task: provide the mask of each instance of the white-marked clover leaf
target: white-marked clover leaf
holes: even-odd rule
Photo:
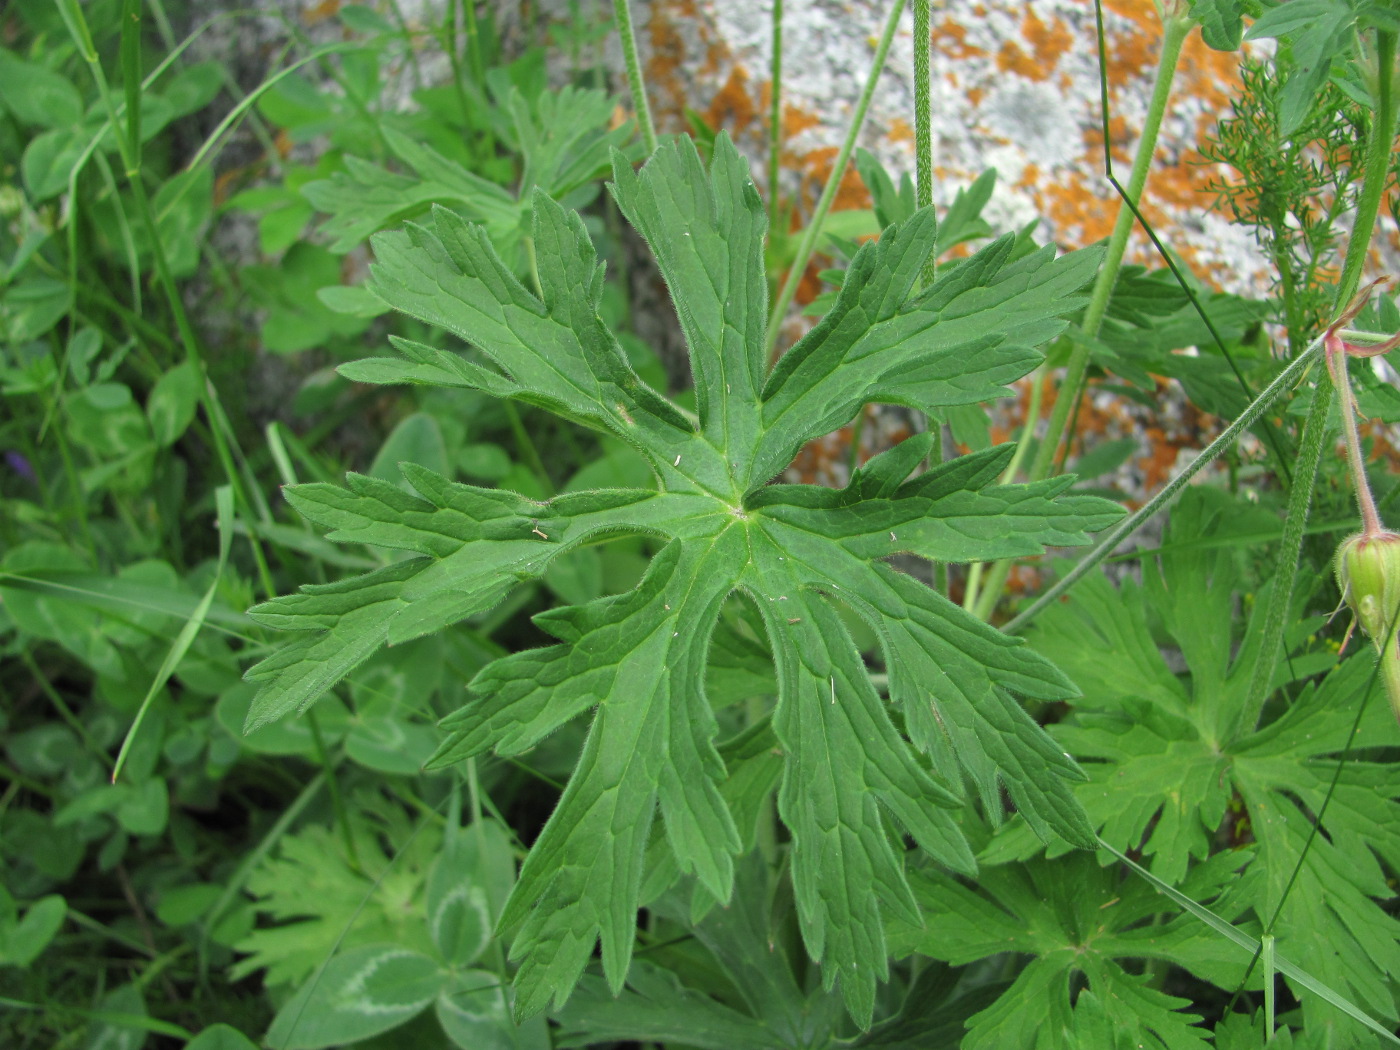
[[[420,1013],[439,995],[450,977],[431,956],[392,945],[364,945],[336,955],[279,1010],[266,1037],[267,1044],[279,1050],[315,1050],[363,1040],[396,1027]]]
[[[499,260],[482,230],[441,209],[426,224],[376,238],[373,291],[388,304],[465,340],[468,353],[400,341],[400,354],[344,368],[356,380],[472,387],[535,405],[630,442],[653,466],[656,489],[577,492],[537,504],[513,493],[461,484],[407,464],[403,475],[413,490],[352,474],[346,488],[311,484],[287,490],[294,506],[337,539],[409,551],[416,556],[354,580],[307,588],[256,608],[258,621],[305,635],[249,672],[265,684],[249,713],[252,727],[305,708],[379,645],[410,639],[489,608],[522,580],[538,578],[560,554],[617,534],[652,536],[658,552],[635,589],[535,617],[558,644],[505,656],[480,671],[432,764],[527,750],[567,720],[593,713],[584,751],[555,812],[529,854],[499,925],[515,929],[516,1012],[523,1017],[566,999],[601,942],[604,975],[615,993],[626,978],[649,845],[660,829],[673,871],[691,874],[714,899],[729,900],[744,830],[737,823],[704,680],[720,607],[736,593],[758,610],[775,666],[778,698],[771,725],[783,764],[777,807],[792,836],[792,873],[805,943],[858,1022],[869,1024],[877,982],[888,972],[883,916],[918,917],[894,832],[902,832],[944,865],[970,873],[974,860],[954,817],[965,776],[996,808],[1000,782],[1036,828],[1088,846],[1091,828],[1069,787],[1083,775],[1022,711],[1012,694],[1046,700],[1075,696],[1074,686],[1046,660],[886,562],[894,554],[946,561],[998,558],[1079,542],[1119,517],[1117,505],[1066,493],[1067,480],[999,486],[1010,449],[995,449],[923,470],[931,440],[916,436],[866,464],[843,490],[771,484],[805,442],[846,424],[870,401],[928,410],[992,399],[1041,360],[1036,346],[1059,334],[1097,268],[1097,253],[1012,255],[1012,238],[998,240],[919,291],[919,273],[935,242],[933,214],[921,211],[858,251],[830,314],[770,370],[765,356],[764,208],[737,150],[721,136],[708,172],[688,139],[662,148],[640,172],[615,157],[613,197],[656,254],[689,348],[698,412],[689,414],[642,382],[597,312],[604,274],[580,219],[538,193],[532,210],[539,294],[525,288]],[[874,628],[889,675],[890,699],[878,693],[840,606]]]

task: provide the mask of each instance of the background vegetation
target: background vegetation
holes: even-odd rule
[[[16,1047],[558,1047],[642,1043],[704,1047],[1361,1047],[1398,1041],[1400,825],[1393,554],[1335,581],[1332,558],[1365,490],[1393,516],[1390,431],[1400,412],[1386,356],[1400,311],[1362,278],[1396,234],[1394,65],[1400,10],[1389,0],[1162,0],[1159,72],[1135,162],[1118,185],[1129,202],[1108,244],[1059,257],[1030,227],[998,239],[983,219],[992,173],[933,215],[927,54],[916,54],[918,170],[892,173],[853,145],[904,4],[894,4],[831,182],[809,215],[778,194],[779,133],[757,189],[727,138],[696,117],[679,141],[653,129],[627,17],[528,22],[520,46],[504,47],[488,5],[450,2],[431,28],[405,22],[396,4],[340,7],[337,42],[312,46],[292,24],[275,72],[247,91],[219,61],[194,61],[175,6],[137,0],[15,0],[0,16],[0,721],[0,1043]],[[1232,170],[1210,206],[1251,227],[1278,273],[1273,292],[1257,301],[1212,291],[1160,240],[1160,267],[1121,265],[1186,36],[1234,53],[1248,30],[1239,97],[1201,151]],[[1157,410],[1159,377],[1225,428],[1170,486],[1124,517],[1115,472],[1135,451],[1076,431],[1086,381]],[[753,438],[753,460],[714,463],[739,517],[788,522],[793,585],[755,554],[699,613],[681,605],[729,563],[687,560],[718,514],[698,460]],[[631,275],[653,256],[672,289],[696,378],[647,342]],[[767,485],[808,439],[839,432],[848,487]],[[989,410],[1005,384],[1035,369],[1029,428],[1015,449],[992,447]],[[445,52],[451,75],[400,105],[382,96],[383,69]],[[597,821],[611,759],[643,776],[633,819]],[[636,747],[598,728],[644,685],[660,698]],[[905,440],[872,460],[860,437],[867,402],[893,403]],[[804,274],[823,283],[805,313],[827,319],[787,358],[782,326]],[[828,213],[848,161],[869,190],[870,209]],[[611,33],[623,39],[629,80],[613,82],[594,60]],[[1038,564],[1042,591],[1008,596],[1014,558]],[[1159,545],[1118,552],[1136,526],[1170,515]],[[1351,413],[1370,422],[1349,463],[1337,453]],[[686,639],[653,660],[650,621]],[[230,140],[261,147],[253,167],[227,161]],[[256,253],[231,251],[226,231],[253,228]],[[1369,639],[1345,648],[1349,601]],[[705,343],[716,311],[740,335]],[[1090,552],[1041,556],[1105,532]],[[928,1],[918,0],[915,39],[928,39]]]

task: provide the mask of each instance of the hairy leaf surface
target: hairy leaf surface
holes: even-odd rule
[[[993,243],[920,292],[916,282],[935,238],[932,213],[919,212],[858,252],[831,313],[770,371],[765,360],[764,208],[738,152],[722,137],[707,172],[688,139],[661,149],[639,173],[615,154],[613,196],[656,255],[689,346],[699,412],[690,415],[641,381],[597,312],[604,274],[580,219],[537,192],[532,210],[538,291],[525,289],[495,254],[485,231],[440,208],[428,224],[376,237],[373,291],[389,304],[463,339],[470,351],[401,343],[402,355],[346,368],[355,379],[468,386],[529,403],[628,441],[652,464],[657,489],[581,491],[538,504],[510,492],[465,486],[407,464],[403,475],[413,490],[352,474],[346,488],[316,484],[289,490],[289,499],[336,540],[369,543],[415,555],[371,574],[268,602],[254,611],[260,622],[306,635],[250,672],[266,684],[250,711],[250,726],[303,709],[379,645],[410,639],[484,611],[564,552],[618,534],[654,536],[657,555],[635,589],[536,617],[558,643],[494,661],[471,682],[467,705],[447,719],[437,765],[485,752],[522,753],[569,719],[595,712],[577,769],[525,863],[501,925],[516,928],[517,1011],[528,1015],[568,996],[601,941],[603,969],[614,993],[626,978],[649,845],[660,830],[674,865],[718,901],[730,898],[736,855],[753,831],[738,826],[732,805],[752,792],[728,790],[705,672],[720,607],[736,592],[758,609],[775,665],[778,697],[771,724],[783,765],[776,804],[792,836],[792,873],[805,943],[858,1022],[870,1022],[876,982],[887,973],[884,915],[919,921],[894,829],[954,870],[971,872],[974,858],[953,816],[965,776],[991,801],[1002,781],[1036,828],[1088,846],[1092,830],[1070,787],[1084,775],[1021,710],[1011,693],[1051,701],[1076,692],[1047,659],[985,625],[885,559],[900,554],[947,561],[988,560],[1079,542],[1120,515],[1115,504],[1066,493],[1067,480],[999,486],[1010,449],[996,449],[922,470],[931,439],[915,436],[864,465],[843,490],[770,484],[804,443],[850,421],[869,401],[931,409],[992,398],[1041,359],[1034,346],[1059,334],[1098,262],[1093,252],[1056,258],[1049,248],[1013,260],[1010,238]],[[873,627],[889,672],[890,700],[878,693],[840,607]],[[890,702],[902,710],[907,737],[891,717]]]

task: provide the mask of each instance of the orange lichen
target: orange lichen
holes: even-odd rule
[[[308,26],[313,26],[321,22],[334,17],[339,13],[342,5],[341,0],[320,0],[320,2],[305,10],[302,15],[303,22]]]
[[[646,80],[651,98],[667,100],[675,111],[686,97],[686,89],[679,72],[684,66],[688,57],[684,42],[677,27],[677,21],[681,19],[695,20],[696,13],[693,0],[678,0],[667,13],[667,17],[651,17],[649,24],[651,54],[646,67]]]
[[[1029,50],[1010,40],[1004,42],[997,56],[997,66],[1000,71],[1014,73],[1035,81],[1042,81],[1048,78],[1061,57],[1071,46],[1073,39],[1069,30],[1059,18],[1055,19],[1053,25],[1048,25],[1032,10],[1028,10],[1023,21],[1022,38]]]
[[[1039,79],[1042,72],[1031,57],[1024,52],[1016,42],[1008,40],[1003,43],[997,55],[997,68],[1004,73],[1016,73],[1028,78]]]
[[[747,129],[755,122],[758,112],[746,71],[736,64],[731,70],[725,82],[712,98],[705,115],[706,123],[713,128],[727,127],[736,131]]]
[[[1058,240],[1080,246],[1092,243],[1109,236],[1116,219],[1117,204],[1110,187],[1102,184],[1101,176],[1094,176],[1092,185],[1080,171],[1070,171],[1061,176],[1057,185],[1046,190],[1040,189],[1033,193],[1038,208],[1054,225]]]
[[[908,122],[899,117],[895,117],[890,120],[886,132],[886,138],[892,142],[913,142],[915,138],[915,132]]]
[[[930,45],[936,53],[955,59],[964,59],[972,57],[979,57],[985,54],[985,49],[966,43],[967,27],[961,23],[950,19],[942,22],[930,30]]]
[[[1033,10],[1028,10],[1022,26],[1022,34],[1036,61],[1047,70],[1054,67],[1063,55],[1071,50],[1074,40],[1072,32],[1058,16],[1048,25],[1039,18]]]
[[[1133,22],[1149,36],[1158,37],[1161,33],[1161,22],[1154,5],[1141,0],[1106,0],[1104,7],[1108,10]]]
[[[781,120],[783,139],[791,139],[807,129],[821,126],[821,118],[817,114],[794,106],[784,105]]]

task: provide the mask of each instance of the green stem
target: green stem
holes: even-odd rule
[[[1334,302],[1336,311],[1343,309],[1357,292],[1388,179],[1389,159],[1394,146],[1396,126],[1396,109],[1393,80],[1396,51],[1396,33],[1378,31],[1376,45],[1376,108],[1366,149],[1361,190],[1358,199],[1355,219],[1347,247],[1342,272]]]
[[[1252,671],[1248,694],[1225,738],[1228,742],[1249,732],[1256,723],[1268,693],[1286,627],[1310,504],[1327,432],[1327,418],[1331,404],[1331,387],[1328,379],[1320,375],[1314,391],[1313,402],[1304,424],[1282,536],[1269,604],[1266,611],[1260,650]]]
[[[614,12],[626,64],[628,80],[646,152],[649,156],[655,152],[658,146],[657,134],[653,123],[640,64],[630,10],[629,0],[614,0]]]
[[[1134,210],[1121,200],[1115,224],[1081,327],[1088,338],[1074,343],[1046,430],[1029,471],[1029,481],[1038,481],[1048,477],[1071,415],[1079,399],[1089,363],[1090,345],[1102,325],[1134,222]],[[1180,16],[1165,17],[1163,39],[1152,95],[1125,194],[1135,207],[1140,203],[1184,42],[1195,22]],[[1003,590],[1012,562],[1003,559],[992,567],[978,612],[984,619],[989,617]],[[1104,149],[1107,172],[1111,178],[1111,160],[1105,107]],[[1101,24],[1099,38],[1102,63],[1104,43]]]
[[[930,0],[913,0],[914,113],[916,165],[916,203],[919,208],[930,207],[932,203],[933,165],[930,72]],[[925,262],[921,279],[922,286],[929,287],[936,279],[938,251],[935,232],[935,246]]]
[[[1028,451],[1036,422],[1039,417],[1044,387],[1044,377],[1037,373],[1032,379],[1025,421],[1012,458],[1001,478],[1002,485],[1014,482]],[[1000,589],[989,589],[983,593],[981,586],[981,581],[987,566],[986,562],[976,562],[970,568],[964,601],[964,608],[985,620],[992,612],[978,600],[984,594],[991,594],[993,603]]]
[[[1089,361],[1090,343],[1099,332],[1107,310],[1134,222],[1133,210],[1120,200],[1116,222],[1082,322],[1082,328],[1088,339],[1075,342],[1049,423],[1048,430],[1030,470],[1030,480],[1040,480],[1048,476],[1071,412],[1080,394]],[[1127,196],[1136,206],[1140,203],[1154,155],[1157,140],[1184,42],[1194,23],[1186,18],[1168,17],[1164,26],[1163,42],[1151,98],[1127,187]]]
[[[850,126],[814,212],[804,232],[793,262],[769,317],[766,346],[770,359],[776,346],[783,319],[814,251],[822,226],[836,195],[891,46],[906,0],[894,0],[876,50],[871,70],[857,103]]]
[[[1371,538],[1384,530],[1366,474],[1357,428],[1355,399],[1349,384],[1348,371],[1348,357],[1344,351],[1328,357],[1329,366],[1334,370],[1331,375],[1339,395],[1348,466],[1351,474],[1359,511],[1363,524],[1363,534]]]
[[[1007,633],[1016,633],[1112,553],[1117,546],[1168,504],[1193,477],[1227,450],[1240,435],[1253,425],[1275,400],[1297,383],[1315,361],[1323,341],[1320,335],[1269,384],[1241,415],[1151,500],[1101,539],[1091,552],[1057,583],[1043,594],[1028,608],[1005,625],[1002,630]]]
[[[776,230],[779,220],[779,179],[781,159],[782,32],[783,10],[783,0],[773,0],[770,72],[770,116],[768,172],[768,193],[770,220],[770,227]]]
[[[461,0],[463,17],[468,43],[468,56],[474,82],[478,89],[484,91],[485,77],[485,68],[480,39],[480,31],[475,8],[475,0]]]
[[[1292,488],[1260,647],[1251,678],[1249,692],[1234,727],[1236,734],[1248,733],[1255,725],[1263,708],[1283,640],[1317,468],[1325,442],[1327,416],[1331,400],[1330,377],[1320,374],[1300,444],[1299,459]],[[1397,35],[1389,32],[1377,32],[1376,108],[1367,145],[1356,218],[1347,246],[1343,270],[1334,301],[1334,313],[1341,313],[1357,292],[1389,172],[1389,160],[1395,137],[1396,108],[1392,85]]]

